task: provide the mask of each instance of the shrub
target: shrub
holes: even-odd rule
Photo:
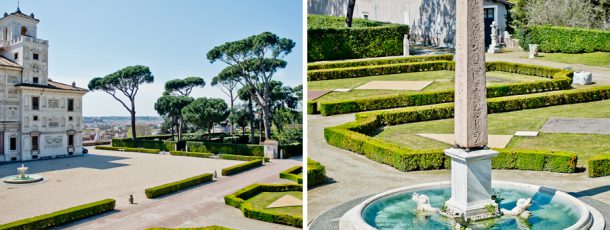
[[[170,151],[170,154],[176,156],[183,156],[194,157],[205,158],[209,158],[215,154],[209,153],[192,152],[176,151]]]
[[[5,230],[37,229],[47,229],[59,226],[83,219],[106,212],[114,210],[116,203],[112,198],[103,200],[78,206],[30,218],[20,220],[13,222],[0,225],[0,229]]]
[[[263,192],[274,192],[303,191],[302,185],[296,184],[252,184],[233,193],[225,196],[225,204],[234,207],[239,208],[246,217],[263,221],[288,225],[302,228],[303,220],[302,216],[293,216],[275,212],[271,212],[267,210],[258,209],[245,201]]]
[[[590,157],[588,161],[588,173],[589,177],[599,177],[606,176],[610,175],[610,153],[608,154],[603,154]]]
[[[323,184],[326,178],[326,174],[325,168],[323,165],[316,161],[308,157],[307,162],[307,182],[308,188],[311,187],[318,185]]]
[[[165,151],[174,151],[175,147],[176,141],[153,140],[143,139],[139,139],[139,138],[134,140],[130,138],[116,138],[112,140],[112,146],[115,147],[139,148],[157,149]]]
[[[171,193],[182,190],[201,184],[208,182],[213,180],[213,174],[209,173],[205,173],[207,174],[203,174],[174,182],[165,184],[158,186],[150,188],[145,189],[145,193],[147,198],[151,199],[159,196]]]
[[[303,154],[303,145],[300,143],[295,143],[293,144],[281,145],[279,146],[279,150],[282,151],[283,157],[283,159],[287,159],[296,156],[302,156]]]
[[[365,66],[342,68],[329,69],[313,70],[307,71],[308,81],[314,81],[338,79],[353,78],[383,75],[404,73],[419,72],[442,70],[454,70],[455,66],[455,63],[451,61],[430,61],[426,62],[406,63],[394,64],[390,64],[369,66]]]
[[[428,55],[422,56],[400,57],[394,58],[372,59],[357,60],[337,61],[328,62],[314,63],[308,64],[308,70],[330,69],[337,68],[358,67],[367,66],[382,65],[389,64],[412,63],[416,62],[439,61],[443,60],[445,61],[449,61],[453,60],[453,54],[443,54],[441,55]]]
[[[527,150],[505,149],[497,149],[500,153],[499,155],[492,159],[492,168],[497,169],[513,169],[539,171],[547,171],[565,173],[572,173],[576,171],[577,157],[576,153],[560,152],[541,150]]]
[[[237,155],[260,156],[264,155],[263,145],[229,144],[218,143],[200,142],[194,142],[190,141],[187,142],[188,150],[194,152],[207,152],[217,154],[230,154]]]
[[[293,181],[299,184],[301,184],[303,183],[303,179],[302,175],[298,175],[302,173],[302,166],[295,166],[281,172],[280,173],[279,177],[283,179],[285,179]]]
[[[97,146],[94,148],[102,150],[120,151],[135,152],[146,153],[155,154],[159,154],[161,150],[157,149],[153,149],[137,148],[120,147],[102,146]]]
[[[308,38],[307,42],[308,46],[308,61],[335,60],[387,56],[394,56],[402,54],[403,36],[409,32],[409,28],[407,25],[391,24],[379,24],[378,23],[365,25],[368,27],[358,27],[346,28],[318,26],[310,26],[308,29]],[[321,16],[309,15],[308,21]],[[322,16],[327,18],[330,16]]]
[[[231,160],[246,161],[251,161],[256,160],[263,159],[263,157],[255,156],[248,156],[238,155],[224,154],[220,154],[216,156],[221,159]],[[267,157],[264,157],[265,161],[265,162],[269,162],[271,160]]]
[[[523,29],[524,36],[523,41],[520,43],[523,48],[527,50],[529,44],[539,44],[539,51],[551,53],[557,52],[566,53],[586,53],[598,51],[610,52],[610,31],[606,30],[598,30],[582,28],[564,27],[538,26],[534,26]]]
[[[225,168],[222,169],[222,175],[225,176],[236,174],[247,170],[261,166],[262,166],[263,160],[261,159],[257,159],[248,162],[229,167]]]
[[[317,102],[312,100],[308,100],[307,103],[307,113],[310,114],[317,114],[320,112],[318,111],[317,110]]]

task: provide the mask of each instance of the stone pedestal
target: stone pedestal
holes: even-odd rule
[[[445,150],[445,154],[451,157],[451,198],[446,202],[447,208],[447,214],[451,216],[459,216],[463,214],[465,218],[471,218],[477,220],[490,218],[496,215],[491,213],[486,209],[490,205],[497,206],[491,198],[491,159],[499,153],[492,150],[485,150],[467,151],[463,149],[455,148]]]
[[[264,157],[267,157],[271,159],[278,159],[279,157],[279,142],[274,140],[267,140],[263,142],[264,150]]]
[[[405,34],[403,40],[403,56],[408,57],[406,56],[410,56],[410,52],[409,35],[407,34]]]
[[[574,72],[573,79],[573,84],[583,85],[587,85],[592,84],[592,72],[586,71],[576,71],[578,72]]]
[[[529,44],[529,58],[532,59],[536,57],[538,57],[538,44]]]

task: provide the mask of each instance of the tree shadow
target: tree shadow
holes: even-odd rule
[[[337,181],[330,177],[326,177],[324,181],[320,184],[312,186],[307,185],[307,190],[308,190],[324,186],[332,184],[337,183]]]
[[[30,174],[50,172],[52,171],[67,170],[77,168],[85,168],[103,170],[126,166],[130,165],[128,164],[112,162],[131,158],[127,157],[123,157],[102,155],[90,154],[84,154],[86,155],[79,156],[60,158],[31,161],[25,162],[15,162],[3,164],[0,165],[0,177],[17,174],[16,168],[21,166],[23,164],[30,169],[26,172]]]
[[[567,194],[569,194],[573,196],[578,198],[582,197],[593,196],[602,193],[610,191],[610,185],[603,185],[605,186],[601,186],[580,191],[581,192],[571,192]]]
[[[348,2],[347,0],[308,0],[308,8],[307,14],[320,14],[324,15],[343,16],[347,10],[347,6]]]
[[[456,13],[455,0],[427,0],[422,2],[419,8],[419,19],[415,20],[415,24],[410,26],[411,34],[415,40],[425,45],[438,46],[446,46],[453,47],[455,39],[456,19]]]

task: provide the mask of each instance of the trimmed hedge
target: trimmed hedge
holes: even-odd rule
[[[402,55],[403,36],[409,33],[409,28],[407,25],[393,24],[371,24],[371,27],[333,28],[309,27],[307,32],[308,36],[307,42],[308,48],[307,53],[309,62],[325,60],[332,60],[361,58]],[[320,16],[308,15],[308,23],[312,18]],[[342,20],[339,16],[335,20]]]
[[[240,144],[226,144],[220,143],[200,142],[196,142],[188,141],[187,144],[188,150],[191,152],[207,152],[217,154],[231,154],[236,155],[259,156],[263,157],[264,153],[264,149],[262,145]]]
[[[222,154],[218,154],[217,157],[221,159],[231,160],[246,161],[251,161],[256,160],[263,159],[263,157],[255,156],[246,156],[240,155]],[[271,160],[267,157],[265,157],[264,156],[265,162],[269,162]]]
[[[317,114],[320,112],[317,109],[317,104],[318,104],[317,102],[312,100],[308,100],[307,103],[307,113],[310,114]]]
[[[302,156],[303,154],[303,145],[300,143],[296,143],[294,144],[280,145],[279,148],[280,152],[281,150],[283,154],[283,159],[288,159],[295,156]]]
[[[388,58],[372,59],[358,60],[336,61],[329,62],[311,63],[307,65],[308,70],[331,69],[336,68],[340,68],[357,67],[366,66],[381,65],[390,64],[411,63],[416,62],[439,61],[443,60],[446,61],[451,61],[455,57],[451,54],[443,54],[441,55],[436,55],[414,56],[406,57]]]
[[[500,153],[499,155],[492,159],[492,168],[497,169],[515,169],[522,170],[543,171],[547,171],[567,173],[575,172],[577,161],[577,155],[573,153],[542,150],[528,150],[506,149],[497,149]]]
[[[324,166],[318,162],[308,157],[307,162],[307,182],[308,188],[322,184],[323,184],[326,179],[326,171]]]
[[[215,225],[213,226],[202,227],[190,228],[152,228],[148,228],[145,230],[235,230],[233,229]]]
[[[173,182],[150,188],[145,189],[146,197],[150,199],[167,194],[182,190],[201,184],[208,182],[213,180],[213,174],[209,173],[205,173],[207,174],[203,174],[185,179],[179,181]]]
[[[610,175],[610,153],[606,154],[603,154],[590,157],[588,161],[588,175],[593,178],[595,177],[599,177],[606,176]]]
[[[210,153],[192,152],[176,151],[170,151],[170,154],[176,156],[183,156],[194,157],[205,158],[209,158],[212,156],[214,156],[214,154]]]
[[[329,69],[313,70],[307,71],[308,81],[315,81],[339,79],[364,77],[373,76],[393,74],[419,72],[442,70],[455,70],[455,63],[452,61],[429,61],[427,62],[404,63],[398,64],[391,64],[368,66],[364,66],[343,68]]]
[[[153,140],[142,139],[138,139],[134,140],[130,138],[116,138],[112,140],[112,146],[115,147],[139,148],[158,149],[164,151],[174,151],[175,147],[176,141]]]
[[[303,184],[303,178],[301,174],[303,170],[302,166],[295,166],[288,169],[281,172],[280,172],[279,176],[280,178],[290,180],[295,182],[299,184]]]
[[[234,207],[239,208],[246,217],[264,221],[298,227],[303,227],[303,216],[293,216],[281,213],[273,212],[266,210],[258,209],[245,201],[263,192],[274,192],[303,191],[302,185],[296,184],[259,184],[255,183],[239,190],[229,195],[225,196],[225,204]]]
[[[101,146],[97,146],[94,148],[101,150],[121,151],[121,150],[129,152],[149,153],[152,154],[159,154],[161,150],[157,149],[153,149],[139,148],[119,147]]]
[[[106,199],[99,201],[77,206],[62,210],[30,218],[20,220],[13,222],[0,225],[0,230],[11,230],[34,229],[47,229],[60,226],[66,224],[110,211],[114,210],[116,203],[114,199]]]
[[[257,159],[255,160],[249,161],[245,163],[240,164],[222,169],[222,175],[225,176],[236,174],[247,170],[261,166],[262,166],[263,160],[261,159]]]
[[[529,49],[529,44],[539,44],[539,51],[543,52],[552,53],[558,52],[563,53],[588,53],[598,51],[610,52],[610,31],[606,30],[599,30],[582,28],[564,27],[538,26],[534,26],[523,29],[523,42],[520,43],[525,50]]]
[[[552,79],[551,81],[545,80],[530,82],[512,83],[487,87],[487,97],[491,98],[514,95],[518,95],[549,91],[562,90],[571,88],[573,71],[533,65],[503,62],[490,62],[486,64],[487,71],[498,71],[538,76],[544,78],[548,78]],[[361,99],[339,100],[335,101],[321,102],[317,107],[320,113],[325,116],[348,113],[401,107],[410,106],[417,106],[435,104],[450,102],[454,101],[454,90],[443,90],[445,91],[406,93],[402,94]]]

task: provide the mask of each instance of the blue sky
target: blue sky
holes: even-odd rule
[[[136,110],[138,116],[157,114],[153,107],[155,101],[163,92],[163,83],[167,80],[189,76],[199,76],[205,79],[207,84],[203,89],[194,90],[193,96],[197,97],[201,96],[227,98],[220,90],[210,85],[211,78],[226,66],[220,63],[211,64],[204,56],[213,47],[228,41],[237,40],[266,31],[270,31],[282,37],[293,39],[297,44],[293,52],[286,57],[288,67],[276,73],[275,79],[283,81],[288,85],[295,86],[302,83],[302,51],[303,47],[302,34],[302,2],[298,0],[104,0],[54,0],[50,1],[30,0],[21,0],[21,10],[28,15],[33,12],[40,21],[38,25],[38,37],[49,41],[49,77],[56,81],[68,83],[75,82],[80,86],[86,88],[88,82],[91,78],[104,76],[129,65],[148,65],[155,76],[155,83],[142,88],[136,100]],[[110,96],[102,92],[90,92],[84,98],[84,116],[117,115],[129,115],[127,111]],[[16,8],[16,0],[2,0],[0,4],[0,12],[14,12]]]

